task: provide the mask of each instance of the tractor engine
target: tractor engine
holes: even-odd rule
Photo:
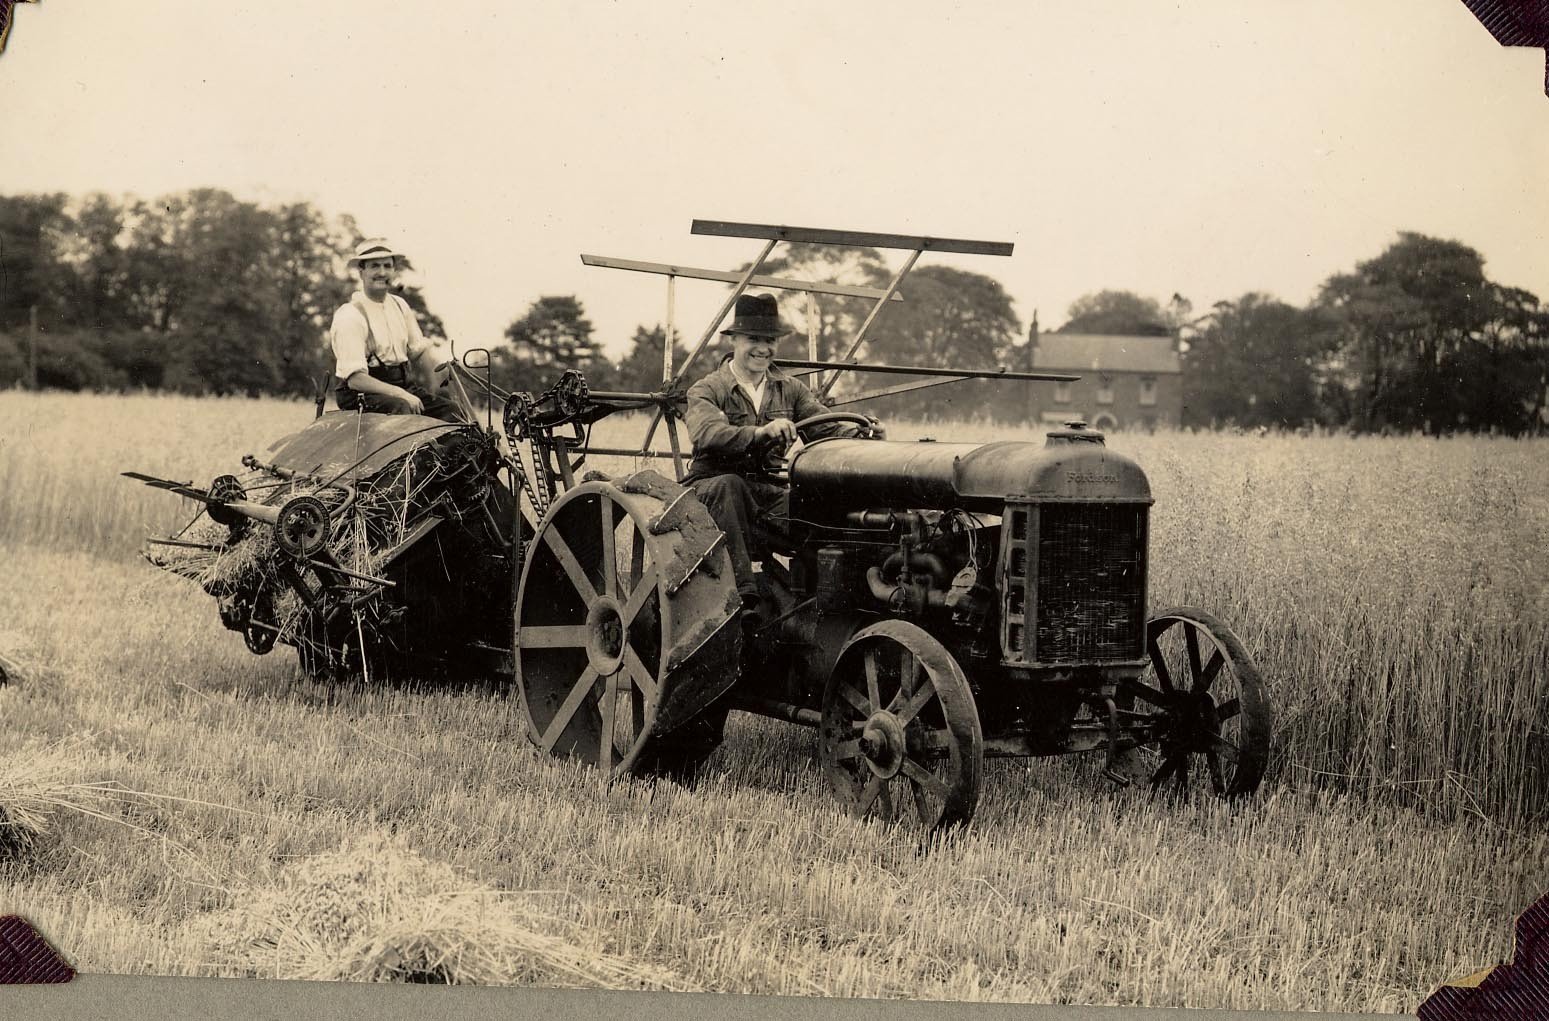
[[[1146,475],[1133,461],[1107,449],[1102,435],[1078,422],[1048,433],[1046,444],[1007,441],[982,444],[826,439],[802,450],[790,468],[792,521],[806,548],[800,586],[824,612],[852,610],[915,619],[947,644],[961,658],[1020,675],[1105,685],[1138,673],[1146,658],[1147,511],[1153,501]]]

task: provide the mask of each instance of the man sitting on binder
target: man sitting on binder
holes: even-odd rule
[[[410,377],[410,363],[419,359],[430,347],[408,302],[389,291],[400,255],[379,238],[360,242],[346,265],[358,269],[361,287],[334,315],[329,335],[336,362],[335,396],[339,409],[394,414],[421,414],[455,423],[465,420],[455,402],[431,393]]]

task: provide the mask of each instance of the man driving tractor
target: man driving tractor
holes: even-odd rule
[[[788,488],[774,473],[774,459],[800,448],[795,423],[828,410],[807,387],[774,364],[775,343],[792,330],[780,317],[776,299],[770,294],[738,296],[732,324],[720,332],[730,338],[732,349],[717,368],[688,389],[686,417],[694,456],[683,482],[695,492],[723,533],[743,606],[745,628],[762,624],[759,594],[751,561],[768,556],[770,538],[785,534],[788,516]],[[813,437],[852,434],[859,427],[846,423],[827,423],[813,428]]]

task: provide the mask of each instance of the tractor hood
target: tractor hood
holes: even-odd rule
[[[845,511],[879,507],[927,509],[959,508],[980,513],[1001,514],[1006,503],[1056,501],[1152,503],[1149,482],[1136,462],[1106,448],[1102,434],[1076,425],[1050,432],[1044,445],[1016,440],[982,444],[831,439],[814,442],[799,453],[790,470],[793,517],[830,522]]]

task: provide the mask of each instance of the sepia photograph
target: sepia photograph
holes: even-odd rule
[[[1549,1017],[1549,936],[1549,771],[1549,9],[1501,0],[1154,4],[912,0],[754,7],[689,0],[492,3],[0,0],[0,982],[72,982],[121,1005],[210,989],[238,1017],[277,990],[290,1014],[327,1009],[455,1016],[478,986],[478,1013],[550,1010],[559,989],[632,993],[564,1012],[888,1010],[987,1004],[1240,1012]]]

